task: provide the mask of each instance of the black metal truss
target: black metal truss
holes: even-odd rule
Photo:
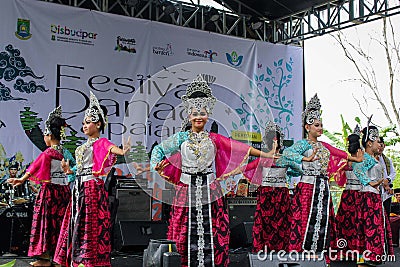
[[[223,1],[217,1],[226,8],[217,9],[196,4],[196,0],[189,3],[172,0],[171,1],[163,0],[41,0],[43,1],[83,8],[144,19],[163,22],[175,25],[241,37],[255,39],[274,43],[297,44],[306,39],[321,35],[396,14],[400,13],[400,0],[345,0],[333,1],[317,6],[313,6],[306,10],[299,12],[271,21],[262,16],[260,12],[246,5],[244,1],[235,0],[236,4],[234,9]],[[256,19],[259,23],[255,24]]]

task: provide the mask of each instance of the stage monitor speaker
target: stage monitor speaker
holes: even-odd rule
[[[19,205],[18,206],[8,207],[10,208],[0,210],[0,223],[1,227],[0,242],[0,254],[9,253],[16,254],[20,256],[26,256],[28,251],[29,245],[29,240],[32,221],[33,213],[33,209],[31,206]]]
[[[117,221],[151,221],[151,204],[152,206],[151,191],[149,190],[144,190],[140,189],[117,189],[117,195],[116,195],[119,204],[117,214]]]
[[[119,246],[117,246],[118,251],[129,250],[135,250],[147,247],[151,239],[166,239],[167,227],[167,223],[160,221],[119,221],[121,240]]]
[[[252,246],[253,242],[252,241],[252,230],[254,223],[252,222],[242,222],[231,229],[230,240],[230,248],[234,249],[239,248],[246,248]]]
[[[326,261],[324,256],[320,254],[320,253],[316,255],[315,254],[316,258],[306,258],[302,259],[301,253],[298,253],[300,259],[292,260],[292,258],[297,256],[297,254],[289,254],[285,256],[274,254],[270,255],[266,254],[249,254],[250,267],[327,267]]]
[[[235,198],[228,198],[227,200],[230,224],[230,229],[232,229],[236,226],[243,222],[253,222],[254,220],[254,216],[256,208],[257,201],[256,198],[250,197],[237,197]]]

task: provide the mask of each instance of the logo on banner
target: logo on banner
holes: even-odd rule
[[[52,35],[51,36],[51,40],[54,41],[70,43],[85,45],[89,45],[93,46],[98,34],[93,32],[86,31],[81,29],[75,29],[64,25],[64,26],[59,25],[51,24],[50,29]]]
[[[214,58],[214,56],[217,56],[218,54],[212,50],[208,50],[201,52],[199,49],[187,48],[187,54],[191,56],[196,57],[208,58],[211,61],[209,62],[213,62]]]
[[[237,67],[241,65],[243,58],[243,57],[241,54],[239,57],[236,51],[232,51],[231,54],[227,53],[226,54],[227,61],[233,66]]]
[[[152,47],[153,54],[167,56],[173,56],[172,45],[173,44],[169,43],[165,46],[167,47],[153,46],[153,49]]]
[[[133,38],[126,38],[119,36],[117,38],[115,50],[118,51],[125,51],[129,53],[136,53],[136,47],[135,49],[136,44],[136,40]]]
[[[22,40],[26,40],[30,39],[32,35],[30,32],[30,21],[31,20],[18,18],[17,25],[17,30],[15,33],[16,37]]]

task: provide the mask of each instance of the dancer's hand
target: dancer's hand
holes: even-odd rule
[[[349,154],[348,160],[355,162],[362,162],[364,158],[364,152],[360,149],[358,149],[358,150],[355,157],[350,155]]]
[[[7,183],[8,183],[14,186],[14,187],[17,186],[21,185],[25,182],[25,178],[24,180],[23,177],[21,178],[11,178],[7,179]]]
[[[61,162],[61,167],[64,173],[67,174],[71,174],[73,173],[71,169],[70,168],[69,160],[66,160],[66,162],[63,158]]]
[[[169,164],[166,160],[163,160],[158,163],[156,165],[154,169],[161,175],[159,176],[164,176],[164,173],[163,172],[166,166],[170,165]]]
[[[314,149],[312,154],[308,157],[303,157],[303,159],[302,160],[307,162],[311,162],[319,159],[320,158],[316,157],[316,155],[318,151],[318,149]]]
[[[273,144],[272,149],[268,152],[266,153],[262,152],[266,155],[261,155],[267,158],[271,158],[277,160],[275,159],[279,159],[281,155],[278,153],[277,152],[278,143],[277,140],[273,140]]]
[[[123,147],[122,152],[123,150],[123,155],[124,155],[130,151],[131,149],[131,139],[130,135],[125,143],[123,139]]]

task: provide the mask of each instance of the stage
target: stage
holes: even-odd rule
[[[125,253],[119,253],[117,252],[113,253],[112,260],[111,262],[113,267],[121,267],[125,266],[134,267],[142,267],[142,252],[138,251],[133,252]],[[248,259],[248,253],[244,251],[231,251],[230,256],[231,262],[230,267],[246,267],[250,266]],[[0,265],[7,263],[15,259],[17,260],[14,267],[27,267],[32,260],[31,258],[25,257],[0,257]],[[400,251],[399,247],[394,247],[396,262],[388,262],[381,266],[390,267],[398,267],[400,262]],[[356,264],[353,262],[345,262],[332,262],[330,267],[356,267]],[[264,265],[267,267],[269,265]]]

